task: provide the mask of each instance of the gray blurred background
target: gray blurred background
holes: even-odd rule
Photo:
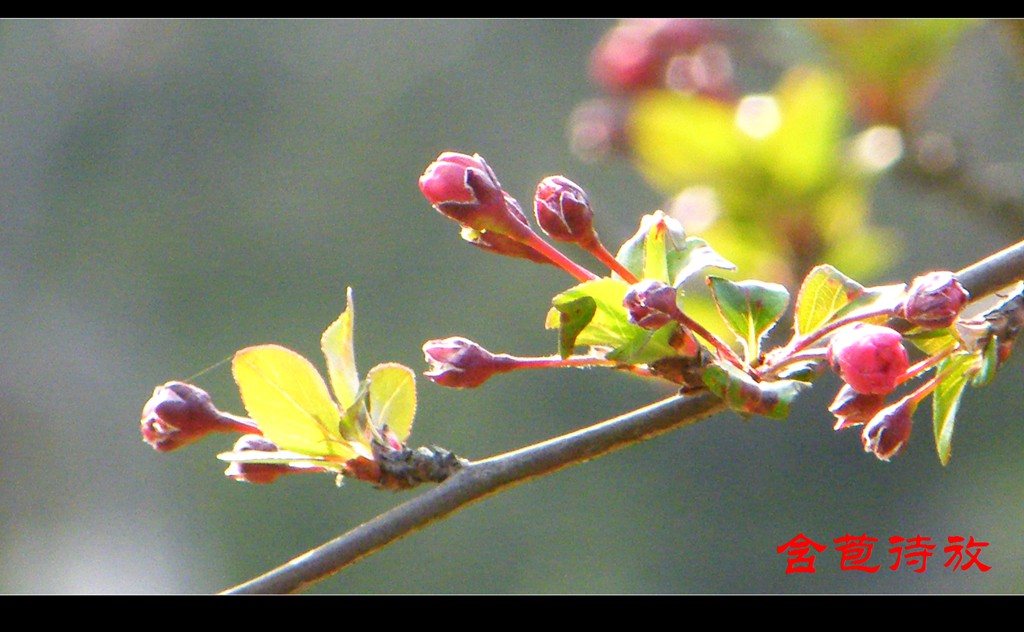
[[[423,370],[421,346],[428,339],[461,334],[495,350],[539,356],[556,350],[555,336],[541,326],[551,296],[574,282],[553,268],[484,255],[460,241],[456,226],[433,211],[418,192],[417,176],[441,150],[481,153],[509,191],[526,204],[541,177],[559,172],[584,185],[597,209],[599,232],[613,248],[665,201],[625,162],[586,165],[570,152],[565,123],[576,103],[597,93],[586,77],[587,56],[611,20],[84,21],[0,21],[0,590],[7,593],[209,593],[248,580],[417,494],[380,492],[356,481],[335,489],[331,476],[293,476],[264,487],[228,481],[215,454],[230,447],[233,438],[220,435],[171,454],[156,454],[138,435],[139,410],[157,384],[188,377],[251,344],[274,342],[296,349],[320,367],[319,334],[343,309],[345,287],[353,286],[357,308],[356,351],[361,371],[389,359]],[[968,391],[958,420],[952,464],[943,469],[934,452],[928,410],[921,410],[909,449],[889,464],[863,454],[856,432],[835,434],[826,408],[838,385],[830,376],[797,402],[788,421],[741,420],[731,413],[491,497],[374,555],[313,588],[326,593],[1020,592],[1024,584],[1024,416],[1020,411],[1023,361],[1015,356],[989,389]],[[477,459],[559,435],[660,399],[671,389],[607,371],[552,371],[508,375],[471,391],[454,391],[419,380],[420,407],[411,443],[435,443]],[[1024,96],[1020,68],[1002,36],[983,26],[961,43],[927,115],[931,126],[971,139],[972,159],[1020,185]],[[1021,238],[1020,221],[975,213],[943,195],[887,178],[876,191],[874,220],[909,237],[899,266],[874,282],[899,282],[929,268],[957,269]],[[790,575],[776,548],[801,532],[824,544],[848,534],[877,536],[878,574],[841,572],[835,550],[819,556],[816,574]],[[733,25],[780,62],[819,61],[798,24],[757,20]],[[921,534],[938,544],[927,573],[890,572],[887,537]],[[990,573],[944,569],[946,538],[958,534],[991,543],[981,556]],[[194,380],[225,410],[243,412],[227,363]]]

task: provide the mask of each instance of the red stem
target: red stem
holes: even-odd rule
[[[619,275],[622,279],[631,284],[635,284],[640,281],[635,275],[619,262],[615,258],[604,246],[601,242],[595,240],[590,244],[582,246],[612,271]]]
[[[525,243],[536,250],[579,281],[584,282],[600,278],[596,274],[578,265],[535,234],[531,233],[528,237]]]

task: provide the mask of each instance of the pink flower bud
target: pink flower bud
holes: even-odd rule
[[[887,461],[901,452],[909,439],[912,428],[912,417],[918,405],[911,395],[879,411],[865,426],[862,432],[862,442],[865,452],[872,452],[879,460]]]
[[[268,484],[273,482],[282,475],[294,473],[327,472],[331,470],[313,465],[294,466],[286,463],[261,463],[238,461],[232,461],[225,471],[225,475],[237,481],[259,484]],[[238,453],[251,451],[264,452],[272,454],[279,451],[278,446],[271,441],[259,435],[248,434],[239,438],[234,445],[232,451]]]
[[[516,361],[510,356],[493,354],[471,340],[459,337],[427,341],[423,347],[425,358],[431,365],[431,369],[424,376],[441,385],[456,388],[470,388],[477,387],[495,374],[510,371],[515,367]]]
[[[676,322],[680,311],[677,304],[677,294],[675,288],[655,279],[646,279],[632,286],[626,294],[623,301],[623,306],[627,309],[630,322],[646,329],[655,330],[671,322]]]
[[[885,394],[862,394],[852,389],[848,384],[844,384],[829,408],[829,412],[835,416],[837,421],[834,427],[836,431],[855,426],[864,424],[871,420],[885,405]]]
[[[852,389],[863,394],[886,394],[892,391],[909,366],[908,355],[902,343],[902,336],[894,330],[886,327],[862,323],[857,323],[843,327],[834,334],[828,348],[828,358],[833,368]]]
[[[535,196],[534,205],[537,221],[546,234],[556,241],[578,244],[582,247],[587,248],[596,243],[598,239],[593,223],[593,212],[587,196],[581,187],[563,176],[551,176],[546,178],[538,185]]]
[[[144,440],[157,450],[163,452],[170,451],[197,441],[211,432],[260,432],[254,422],[223,413],[214,406],[209,395],[204,390],[187,383],[172,381],[156,388],[152,396],[144,406],[141,418],[141,430]]]
[[[526,240],[533,232],[516,200],[505,193],[492,170],[479,155],[470,156],[453,152],[443,152],[426,170],[419,180],[420,189],[429,202],[443,215],[478,231],[488,231],[519,240]]]
[[[924,329],[939,329],[951,326],[969,301],[969,295],[951,271],[939,271],[926,274],[914,279],[906,293],[902,303],[897,310],[897,314],[908,321]]]

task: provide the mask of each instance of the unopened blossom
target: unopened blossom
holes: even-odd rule
[[[680,311],[677,304],[677,293],[675,288],[663,282],[652,279],[646,279],[630,287],[623,300],[623,305],[628,312],[630,322],[646,329],[655,330],[671,322],[676,322]]]
[[[444,152],[427,168],[419,180],[419,186],[424,196],[440,213],[461,224],[482,232],[487,231],[521,241],[528,240],[533,233],[517,201],[506,193],[494,173],[481,156],[475,154],[471,156],[455,152]]]
[[[833,368],[852,389],[861,394],[886,394],[893,390],[909,367],[909,359],[900,334],[891,328],[863,323],[855,323],[844,327],[834,334],[828,348],[828,358]]]
[[[441,385],[456,388],[470,388],[477,387],[495,374],[512,370],[516,364],[516,359],[510,356],[493,354],[475,342],[461,337],[432,340],[424,344],[423,349],[427,361],[432,366],[424,376]]]
[[[915,325],[925,329],[939,329],[951,326],[955,323],[960,313],[969,301],[969,295],[951,271],[939,271],[929,273],[915,278],[906,292],[905,296],[897,311],[898,315]]]
[[[829,412],[836,416],[835,431],[864,424],[871,420],[885,405],[885,394],[868,394],[858,393],[847,384],[843,384],[829,408]]]
[[[894,404],[887,407],[878,412],[865,426],[862,432],[862,442],[865,452],[872,452],[879,460],[887,461],[901,452],[909,439],[912,428],[912,417],[918,405],[913,396],[907,396]]]
[[[172,381],[158,387],[144,406],[141,417],[141,432],[144,440],[158,451],[164,452],[174,450],[194,442],[213,432],[229,433],[234,432],[251,433],[260,431],[253,421],[221,412],[214,406],[208,393],[193,385],[182,382]]]
[[[593,223],[593,211],[586,193],[580,186],[563,176],[550,176],[539,182],[534,199],[534,209],[538,223],[545,233],[556,241],[578,244],[586,249],[596,243],[598,239]]]

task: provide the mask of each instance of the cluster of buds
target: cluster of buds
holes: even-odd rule
[[[573,262],[541,238],[531,227],[518,202],[504,190],[493,171],[481,156],[444,151],[425,171],[418,181],[422,193],[438,212],[462,225],[461,235],[466,241],[488,252],[557,266],[580,281],[596,279],[597,275]],[[542,230],[556,241],[574,244],[592,254],[611,269],[631,282],[636,280],[601,243],[593,224],[593,212],[586,194],[581,187],[563,176],[550,176],[537,186],[534,202],[535,215]]]
[[[934,390],[939,380],[932,380],[889,406],[885,398],[901,384],[931,368],[942,356],[933,357],[912,367],[900,333],[889,327],[858,322],[843,327],[834,334],[828,346],[827,357],[833,369],[845,382],[829,409],[836,417],[836,430],[863,425],[861,437],[865,451],[873,453],[880,459],[887,460],[901,452],[911,434],[913,414],[921,401]],[[914,279],[893,311],[894,315],[923,330],[933,330],[952,327],[969,300],[969,295],[951,272],[942,271],[925,274]]]

